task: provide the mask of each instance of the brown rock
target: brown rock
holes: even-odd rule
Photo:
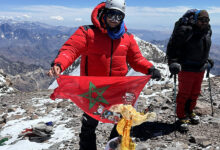
[[[5,119],[4,118],[0,118],[0,124],[1,124],[5,123]]]
[[[211,114],[211,106],[209,104],[198,101],[197,100],[197,104],[194,110],[195,113],[201,116],[202,115],[206,115]]]
[[[155,92],[158,92],[162,90],[160,89],[162,89],[160,84],[155,84],[152,86],[152,90]]]
[[[15,116],[14,115],[15,119],[19,119],[24,117],[21,115],[16,115]]]
[[[59,102],[57,106],[57,108],[64,108],[69,105],[69,102],[67,101],[61,101],[63,102]]]
[[[2,123],[1,125],[0,123],[0,129],[2,129],[5,124],[6,123]]]
[[[13,112],[17,111],[16,110],[15,108],[8,108],[8,113]]]
[[[210,141],[206,140],[207,141],[203,141],[200,143],[198,144],[202,147],[205,148],[212,144]]]
[[[144,89],[143,91],[144,95],[150,95],[154,92],[150,89]]]
[[[38,118],[38,116],[36,115],[31,115],[31,120],[39,119]]]

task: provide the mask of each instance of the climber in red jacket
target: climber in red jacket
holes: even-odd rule
[[[81,56],[80,73],[81,76],[126,76],[128,71],[128,67],[127,63],[136,71],[140,72],[144,74],[152,75],[151,78],[158,80],[161,78],[161,74],[147,59],[143,57],[135,40],[133,35],[127,32],[127,29],[124,22],[125,12],[125,0],[108,0],[98,5],[93,11],[91,17],[93,25],[80,26],[76,32],[67,40],[60,50],[58,55],[53,62],[50,69],[48,73],[49,76],[54,77],[58,76],[61,72],[68,68],[79,56]],[[96,139],[95,130],[98,124],[98,121],[85,114],[83,116],[81,132],[80,137],[80,150],[96,150]],[[111,134],[110,139],[116,136],[115,130]]]

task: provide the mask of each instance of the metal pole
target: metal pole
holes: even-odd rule
[[[211,104],[212,116],[214,116],[213,102],[213,100],[211,90],[211,84],[210,75],[209,77],[211,66],[209,65],[207,69],[206,79],[207,77],[208,79],[209,86],[210,98]]]
[[[176,94],[177,96],[176,92],[177,94],[176,90],[177,92],[176,88],[177,89],[176,85],[177,87],[176,81],[176,77],[177,75],[175,73],[174,78],[174,105],[175,105],[174,109],[175,107],[174,111],[175,121],[176,123]]]
[[[174,94],[173,98],[174,108],[174,119],[175,117],[174,123],[176,123],[176,99],[177,93],[176,95],[177,91],[177,83],[176,82],[177,74],[172,74],[171,74],[170,78],[172,78],[173,75],[174,75]],[[177,137],[176,133],[176,129],[175,132],[175,137]]]

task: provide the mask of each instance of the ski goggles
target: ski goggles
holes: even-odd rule
[[[121,11],[113,9],[109,9],[106,11],[106,15],[110,21],[115,22],[121,22],[124,18],[125,17],[124,13],[121,12]]]
[[[197,19],[203,23],[209,23],[210,19],[207,17],[200,17]]]

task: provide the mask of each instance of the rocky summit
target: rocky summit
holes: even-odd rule
[[[0,98],[0,140],[7,139],[0,147],[1,150],[12,149],[21,149],[25,146],[26,150],[31,149],[33,145],[35,150],[41,149],[48,150],[78,150],[79,137],[81,122],[80,120],[83,112],[73,103],[67,100],[60,100],[52,101],[49,97],[53,91],[49,90],[41,90],[43,91],[31,92],[19,92],[3,94]],[[131,133],[132,137],[137,145],[136,150],[146,150],[150,149],[155,150],[164,149],[168,150],[173,149],[177,150],[186,149],[206,149],[215,150],[220,149],[220,100],[220,76],[210,78],[212,96],[213,100],[214,116],[212,116],[210,101],[209,83],[207,79],[204,80],[202,86],[202,92],[199,98],[195,111],[201,118],[201,123],[198,125],[190,125],[189,131],[186,133],[181,133],[177,131],[174,124],[175,120],[174,110],[175,106],[173,102],[173,84],[172,79],[163,83],[159,82],[154,84],[148,83],[141,93],[138,101],[137,110],[142,111],[147,108],[151,111],[158,113],[155,121],[151,122],[146,122],[136,127],[132,128]],[[41,123],[52,122],[53,126],[52,132],[48,138],[42,142],[31,140],[31,138],[19,136],[24,131],[41,122]],[[97,137],[97,144],[98,150],[103,150],[107,144],[109,135],[113,126],[112,124],[106,124],[100,123],[96,131]]]

